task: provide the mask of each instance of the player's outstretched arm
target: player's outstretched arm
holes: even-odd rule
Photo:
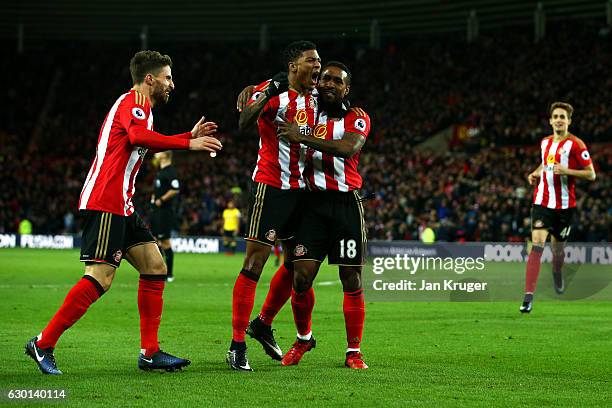
[[[280,122],[278,126],[279,129],[278,136],[284,138],[290,142],[295,143],[302,143],[316,150],[330,154],[334,156],[345,158],[351,157],[360,151],[365,142],[365,137],[358,133],[344,132],[343,138],[335,140],[326,140],[304,135],[299,132],[299,128],[295,122],[287,123]]]
[[[169,136],[164,135],[150,130],[142,126],[134,125],[129,128],[128,133],[128,137],[132,145],[139,146],[151,149],[164,150],[203,150],[211,152],[215,152],[222,149],[220,141],[213,137],[205,136],[193,138],[191,132]]]
[[[203,115],[201,118],[195,125],[191,132],[191,138],[196,138],[206,136],[213,136],[217,132],[218,126],[215,122],[204,122],[205,118]]]
[[[206,151],[214,153],[222,149],[222,145],[220,141],[216,138],[207,136],[203,136],[189,140],[189,150],[198,151]]]

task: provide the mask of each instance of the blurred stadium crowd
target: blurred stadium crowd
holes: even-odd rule
[[[529,213],[532,191],[525,178],[539,163],[538,141],[549,133],[547,106],[554,100],[567,100],[575,106],[574,121],[570,130],[587,142],[599,177],[594,183],[577,182],[578,214],[570,239],[581,241],[612,241],[612,183],[608,176],[612,167],[612,76],[608,75],[612,52],[610,35],[591,22],[574,23],[548,29],[547,38],[535,45],[528,26],[487,34],[471,45],[454,35],[438,35],[390,42],[380,50],[372,50],[357,42],[318,43],[322,60],[345,61],[354,74],[351,104],[364,108],[372,118],[373,128],[361,156],[361,172],[364,177],[363,195],[375,194],[365,205],[370,239],[419,239],[419,233],[426,225],[434,228],[437,240],[474,240],[491,241],[524,240],[529,234]],[[5,106],[0,113],[0,233],[16,232],[20,220],[27,216],[37,233],[78,232],[80,220],[75,205],[94,153],[99,128],[109,107],[130,85],[128,61],[137,49],[127,44],[72,43],[33,45],[21,55],[3,45],[7,58]],[[250,176],[257,157],[257,136],[237,134],[236,96],[245,85],[261,82],[279,70],[278,48],[262,54],[253,44],[159,44],[150,47],[172,55],[176,88],[169,104],[154,113],[156,130],[169,134],[189,130],[202,114],[219,124],[224,150],[215,160],[200,154],[176,153],[175,164],[182,182],[177,227],[181,234],[219,235],[221,227],[220,215],[228,199],[236,200],[245,217]],[[418,144],[456,124],[470,127],[471,137],[449,149],[419,149]],[[139,174],[135,206],[146,219],[155,170],[149,159]]]

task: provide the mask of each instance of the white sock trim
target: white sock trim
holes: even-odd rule
[[[297,338],[300,340],[306,341],[310,341],[312,337],[312,331],[309,332],[309,333],[305,335],[299,335],[301,334],[297,333]]]
[[[347,349],[346,353],[353,352],[360,352],[360,348],[347,348]]]

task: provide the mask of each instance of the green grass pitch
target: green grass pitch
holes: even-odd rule
[[[161,348],[192,360],[192,365],[180,373],[141,373],[136,366],[139,344],[136,272],[125,262],[118,271],[114,285],[58,343],[56,358],[64,376],[55,377],[43,376],[23,351],[24,343],[42,329],[82,273],[77,251],[2,249],[0,253],[1,355],[0,388],[4,394],[10,389],[66,389],[70,406],[245,406],[489,406],[609,406],[612,402],[612,301],[537,302],[531,315],[519,315],[520,292],[514,302],[453,303],[449,302],[367,302],[363,350],[369,370],[356,371],[343,368],[345,343],[341,289],[335,268],[324,266],[317,280],[328,284],[315,286],[316,300],[312,327],[318,342],[317,348],[306,354],[299,366],[283,367],[265,355],[257,342],[249,341],[249,357],[255,373],[231,372],[224,361],[231,334],[231,295],[234,280],[241,266],[242,256],[176,254],[175,259],[176,281],[166,286],[164,314],[160,331]],[[285,306],[274,325],[280,346],[286,351],[295,337],[290,305]],[[275,266],[270,261],[259,284],[254,312],[259,311]],[[495,268],[525,268],[519,264],[497,264]]]

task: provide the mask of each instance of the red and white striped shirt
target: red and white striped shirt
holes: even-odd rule
[[[283,139],[277,137],[277,123],[281,121],[289,122],[295,121],[302,132],[310,132],[314,127],[317,110],[317,99],[312,94],[300,95],[295,91],[291,89],[270,99],[266,104],[258,120],[258,126],[260,139],[257,163],[253,173],[252,180],[285,190],[290,189],[303,189],[305,184],[302,174],[304,169],[305,147],[296,143],[290,143]],[[256,87],[248,104],[252,104],[267,87],[270,81],[269,79]]]
[[[345,192],[361,188],[362,179],[357,169],[359,161],[360,151],[349,158],[336,157],[330,154],[308,148],[304,176],[312,190],[329,190]],[[366,112],[359,108],[353,108],[342,119],[328,118],[326,112],[321,112],[313,132],[313,136],[319,138],[327,140],[341,140],[346,132],[361,134],[366,139],[370,130],[370,119]]]
[[[79,209],[97,210],[125,216],[131,215],[134,211],[132,200],[135,189],[135,179],[148,148],[136,146],[130,143],[128,132],[130,126],[136,125],[143,126],[152,131],[153,126],[153,117],[148,99],[141,93],[135,90],[131,90],[119,97],[110,110],[105,119],[100,130],[96,152],[96,156],[89,171],[79,199]]]
[[[575,176],[557,175],[553,173],[554,164],[559,164],[571,169],[580,169],[586,167],[592,163],[589,153],[585,144],[582,140],[572,134],[560,141],[555,141],[553,135],[544,138],[541,143],[542,170],[540,176],[540,180],[535,190],[533,204],[540,205],[552,209],[566,209],[576,207],[575,190]]]

